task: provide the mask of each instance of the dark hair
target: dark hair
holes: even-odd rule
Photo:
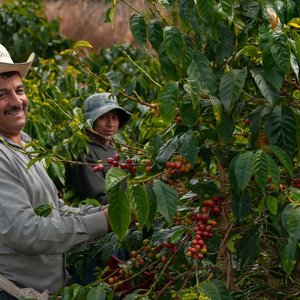
[[[8,72],[0,73],[0,77],[4,78],[5,79],[9,78],[15,75],[19,75],[21,77],[20,73],[17,71],[10,71]]]

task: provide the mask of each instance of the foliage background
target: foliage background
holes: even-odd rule
[[[299,288],[298,259],[300,231],[299,198],[299,106],[300,21],[298,1],[253,1],[209,0],[151,1],[150,9],[143,13],[134,9],[130,24],[138,49],[127,45],[119,45],[94,53],[90,52],[90,45],[84,41],[76,43],[59,36],[57,22],[47,22],[40,1],[4,1],[0,21],[1,27],[0,40],[9,49],[13,49],[12,56],[15,61],[23,61],[33,50],[38,56],[26,81],[28,94],[31,104],[26,130],[32,137],[38,159],[44,159],[49,173],[59,187],[64,198],[75,203],[73,194],[64,187],[65,166],[86,150],[86,139],[83,133],[87,125],[83,120],[81,107],[87,95],[96,91],[109,90],[118,94],[121,103],[133,113],[132,123],[118,136],[121,158],[134,157],[138,172],[130,176],[118,168],[112,168],[107,180],[107,187],[110,192],[110,216],[114,233],[84,252],[71,256],[70,260],[82,273],[92,258],[100,256],[98,277],[92,284],[84,287],[75,284],[61,291],[63,299],[104,299],[122,294],[118,289],[118,284],[111,284],[105,276],[104,267],[112,252],[120,246],[130,251],[138,251],[140,257],[133,255],[121,269],[128,275],[133,286],[127,299],[153,299],[158,292],[160,299],[206,299],[286,299],[297,297]],[[186,254],[194,235],[193,229],[198,222],[194,215],[204,213],[205,202],[217,196],[223,201],[218,215],[209,214],[210,220],[218,221],[212,239],[208,240],[204,259],[193,259]],[[189,168],[170,174],[167,162],[190,164]],[[105,16],[112,23],[117,2],[107,1],[112,5]],[[132,210],[140,224],[127,231]],[[123,194],[118,184],[125,177],[129,188]],[[162,174],[168,175],[168,184],[160,180]],[[151,167],[151,172],[146,172],[146,166]],[[150,165],[144,159],[151,159]],[[153,273],[162,275],[152,277]]]

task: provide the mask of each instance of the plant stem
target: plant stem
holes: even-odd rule
[[[122,51],[122,52],[130,61],[132,63],[143,73],[156,85],[160,88],[162,88],[162,86],[157,82],[142,68],[135,62],[133,60],[125,51]]]

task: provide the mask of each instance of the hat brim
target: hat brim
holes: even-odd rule
[[[120,123],[119,128],[120,128],[127,122],[128,122],[131,117],[131,113],[130,113],[123,108],[117,105],[106,105],[108,106],[101,107],[97,109],[93,112],[93,116],[91,119],[92,124],[100,117],[105,114],[113,110],[118,110],[119,114],[119,119]]]
[[[16,71],[20,73],[21,78],[22,78],[26,75],[30,68],[34,59],[35,55],[34,53],[31,53],[27,61],[23,63],[6,63],[0,62],[0,73],[11,72]]]

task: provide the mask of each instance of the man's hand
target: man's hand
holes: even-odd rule
[[[106,205],[104,205],[100,207],[100,211],[103,211],[107,209],[108,208],[108,204]]]
[[[105,215],[107,223],[108,230],[109,232],[111,231],[111,227],[109,221],[108,210],[108,206],[104,206],[106,207],[101,207],[101,210]]]

